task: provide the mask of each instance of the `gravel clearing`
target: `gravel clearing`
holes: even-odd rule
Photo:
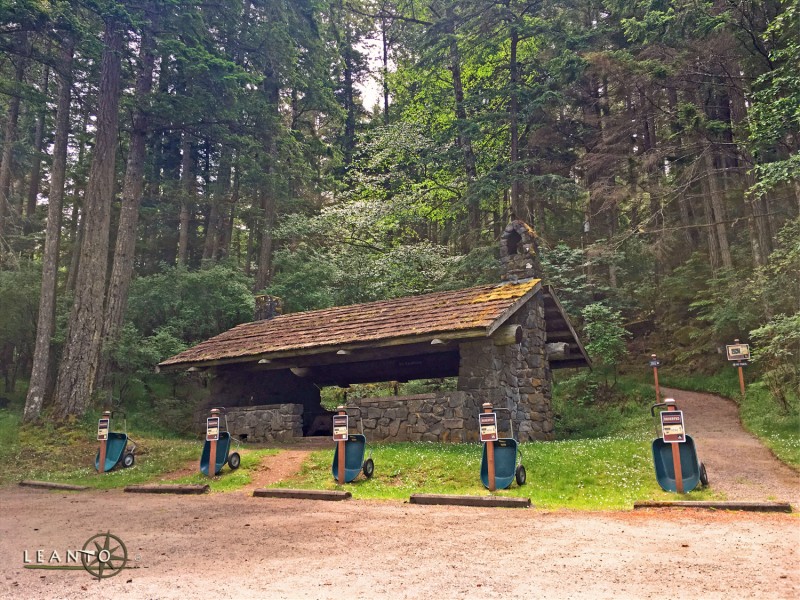
[[[361,501],[330,502],[253,498],[251,489],[200,496],[134,495],[120,491],[56,492],[8,486],[0,490],[0,598],[82,599],[87,598],[341,599],[519,598],[578,599],[747,598],[800,599],[800,515],[677,509],[607,512],[583,512],[411,505],[395,502]],[[758,441],[740,428],[735,403],[704,394],[664,389],[685,412],[688,432],[696,439],[701,460],[706,463],[713,488],[732,500],[783,500],[798,504],[800,482],[797,472],[778,462]],[[97,532],[112,532],[125,542],[132,568],[99,582],[84,571],[33,570],[24,568],[25,555],[34,560],[38,549],[47,560],[55,549],[62,559]],[[267,456],[252,487],[269,484],[298,468],[307,450],[289,449],[284,461]]]

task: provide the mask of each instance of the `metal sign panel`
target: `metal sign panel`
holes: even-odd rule
[[[743,361],[737,361],[730,363],[735,367],[745,367],[749,365],[750,364],[746,361],[742,360]]]
[[[215,441],[219,440],[219,431],[220,417],[209,417],[207,420],[207,428],[206,441]]]
[[[659,367],[661,363],[659,362],[661,361],[657,360],[654,359],[649,361],[650,367]]]
[[[495,441],[498,439],[497,426],[497,418],[496,413],[483,413],[479,414],[480,435],[480,439],[482,442]]]
[[[101,418],[98,422],[97,440],[107,440],[108,438],[110,424],[110,420],[107,418]]]
[[[661,411],[662,438],[665,443],[682,443],[686,441],[683,419],[683,411]]]
[[[348,441],[349,423],[349,419],[348,415],[333,415],[333,441]]]
[[[732,345],[726,345],[727,360],[731,361],[746,361],[750,359],[750,352],[748,344],[734,344]]]

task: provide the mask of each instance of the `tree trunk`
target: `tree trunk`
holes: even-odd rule
[[[518,96],[518,88],[519,79],[517,57],[517,52],[519,40],[519,34],[513,25],[510,35],[510,48],[509,69],[510,73],[509,116],[510,143],[511,183],[511,203],[512,211],[521,218],[531,221],[532,215],[523,215],[524,205],[521,198],[521,189],[518,170],[519,153]]]
[[[44,125],[46,113],[46,107],[44,105],[37,116],[33,147],[33,163],[32,165],[25,212],[26,217],[30,220],[34,217],[40,186],[41,165],[42,157],[42,145],[44,134]],[[43,66],[41,86],[41,93],[47,96],[49,83],[49,67]],[[30,226],[26,228],[30,231]]]
[[[223,235],[223,218],[222,211],[226,205],[227,196],[229,192],[232,167],[231,150],[228,146],[223,145],[220,150],[220,161],[215,189],[211,199],[211,208],[207,222],[203,256],[204,263],[212,264],[217,259],[220,240]]]
[[[104,43],[98,99],[95,144],[86,192],[83,233],[74,300],[67,331],[66,341],[57,379],[55,397],[56,417],[63,419],[71,415],[81,416],[85,413],[95,388],[96,371],[100,353],[109,239],[111,204],[113,200],[121,76],[121,57],[126,37],[120,24],[112,17],[106,17]]]
[[[6,216],[11,214],[11,203],[9,195],[11,180],[11,164],[13,160],[13,149],[16,141],[20,104],[21,88],[24,77],[27,60],[25,56],[21,55],[17,57],[14,79],[14,91],[9,100],[7,116],[4,129],[2,157],[0,157],[0,250],[2,246],[2,242],[5,232]],[[24,38],[21,43],[24,52],[27,45],[27,38]]]
[[[191,146],[188,136],[188,134],[184,134],[181,146],[182,157],[181,161],[180,192],[179,235],[177,261],[178,265],[186,265],[188,258],[188,249],[190,218],[190,204],[193,196],[194,186],[192,167]]]
[[[388,74],[389,76],[388,61],[389,43],[386,28],[387,27],[385,17],[381,21],[382,53],[382,80],[383,102],[383,116],[384,124],[388,125],[390,121],[389,104],[389,91]]]
[[[480,197],[470,193],[470,186],[477,176],[476,158],[467,126],[467,117],[461,67],[461,57],[456,34],[456,16],[453,8],[449,7],[446,12],[446,32],[450,39],[449,48],[450,70],[452,75],[457,133],[457,144],[461,148],[467,185],[468,235],[463,238],[461,245],[461,252],[467,252],[473,247],[479,236],[480,230]]]
[[[50,385],[48,378],[51,374],[51,340],[55,327],[55,308],[62,213],[66,175],[67,151],[69,134],[72,75],[71,71],[72,67],[74,44],[71,38],[67,37],[63,41],[60,56],[60,71],[58,81],[58,104],[57,104],[52,168],[48,202],[48,211],[44,250],[42,260],[42,282],[32,370],[24,411],[24,422],[32,422],[40,416],[46,394]]]
[[[117,338],[123,322],[133,270],[139,212],[143,188],[143,180],[146,152],[146,144],[149,122],[147,106],[153,83],[154,56],[154,42],[150,24],[143,25],[139,56],[140,68],[136,83],[134,102],[136,109],[133,119],[120,211],[113,263],[108,289],[104,321],[103,346],[97,378],[98,385],[109,388],[106,382],[109,362],[107,354],[111,343]]]
[[[276,215],[274,187],[269,180],[266,185],[267,189],[261,191],[261,206],[263,214],[260,224],[260,244],[258,262],[258,267],[255,280],[254,291],[258,292],[264,289],[271,281],[271,274],[273,246],[273,231]]]
[[[703,157],[710,198],[710,205],[713,213],[712,220],[719,248],[719,254],[722,266],[726,268],[733,268],[732,259],[728,239],[723,194],[716,174],[713,147],[711,143],[706,142],[703,149]]]

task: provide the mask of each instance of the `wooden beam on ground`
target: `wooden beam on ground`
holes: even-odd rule
[[[253,495],[255,497],[275,498],[296,499],[315,500],[336,501],[346,500],[352,497],[351,492],[328,490],[310,490],[288,489],[269,489],[266,488],[254,490]]]
[[[83,486],[68,484],[53,482],[30,480],[24,480],[19,482],[19,486],[31,487],[43,489],[47,489],[67,491],[84,491],[90,489],[88,486]]]
[[[661,508],[696,508],[716,510],[730,510],[764,512],[785,512],[789,513],[793,512],[790,503],[784,502],[753,502],[731,501],[643,501],[634,503],[634,509]]]
[[[432,494],[414,494],[410,496],[410,503],[414,504],[431,505],[453,505],[479,507],[527,508],[531,506],[531,502],[530,498],[492,496],[467,496]]]
[[[182,494],[202,494],[208,491],[211,487],[207,484],[164,484],[160,485],[154,484],[148,484],[144,485],[131,485],[124,488],[124,492],[137,493],[159,493]]]

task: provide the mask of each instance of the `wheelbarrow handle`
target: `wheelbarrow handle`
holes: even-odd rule
[[[659,403],[651,406],[651,416],[654,417],[655,415],[655,409],[659,407],[664,407],[669,405],[666,403]]]

